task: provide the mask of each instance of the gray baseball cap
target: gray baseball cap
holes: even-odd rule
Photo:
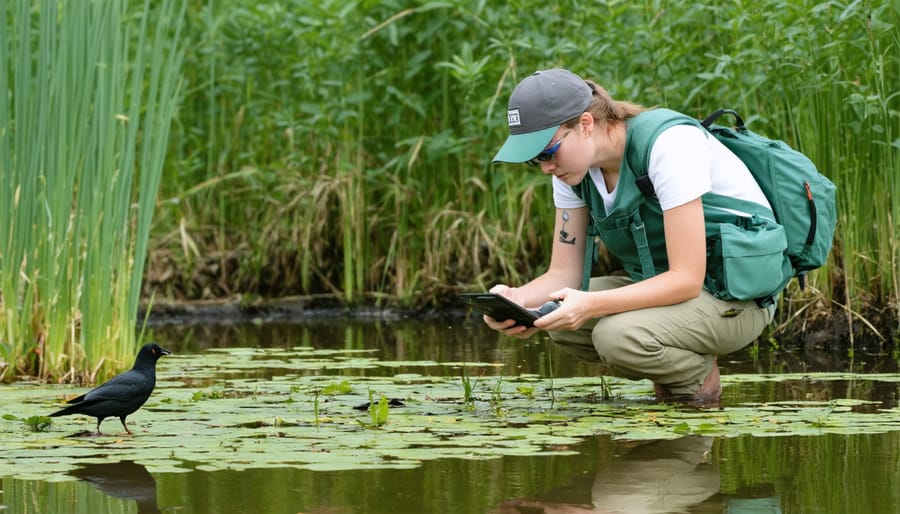
[[[508,103],[508,119],[510,135],[494,157],[492,162],[508,162],[515,163],[528,161],[538,155],[550,141],[553,135],[561,124],[582,114],[589,107],[592,97],[592,89],[582,78],[569,71],[562,69],[552,69],[536,72],[522,80],[513,90]]]

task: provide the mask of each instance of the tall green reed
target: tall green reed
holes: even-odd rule
[[[177,2],[166,0],[151,10],[149,0],[132,12],[126,2],[18,2],[0,5],[0,80],[11,88],[8,100],[0,103],[0,201],[11,224],[0,227],[0,280],[2,336],[0,378],[8,379],[24,374],[55,380],[95,380],[120,370],[132,360],[137,344],[135,330],[142,272],[178,77],[181,50],[175,46],[182,17]]]
[[[888,235],[900,233],[900,220],[896,215],[900,206],[900,161],[897,156],[900,127],[900,92],[896,85],[900,74],[898,13],[887,6],[872,8],[859,2],[844,7],[828,29],[844,34],[843,45],[816,45],[806,42],[809,61],[802,75],[794,77],[799,96],[795,99],[787,99],[784,111],[790,113],[791,133],[798,146],[810,155],[838,186],[839,228],[831,264],[821,271],[813,284],[842,309],[851,327],[858,323],[884,339],[870,323],[868,316],[900,320],[900,292],[898,288],[900,251],[896,238]],[[827,81],[816,81],[812,72],[828,77]],[[847,66],[847,60],[854,62],[856,66]],[[851,342],[855,331],[850,330]]]
[[[546,177],[522,167],[488,163],[505,135],[505,101],[516,82],[535,69],[564,66],[604,83],[615,97],[682,110],[699,117],[721,107],[737,108],[755,131],[784,140],[808,153],[838,186],[843,216],[832,263],[812,275],[809,291],[790,290],[783,314],[829,312],[833,306],[858,312],[885,304],[900,312],[897,287],[897,102],[897,13],[888,5],[797,0],[725,3],[673,3],[664,0],[494,4],[477,1],[439,2],[256,2],[233,0],[201,6],[188,12],[191,53],[185,79],[190,84],[166,169],[166,203],[159,219],[157,245],[166,266],[183,267],[199,278],[154,279],[174,275],[168,270],[150,270],[148,291],[176,284],[184,298],[203,298],[253,291],[269,295],[329,293],[351,303],[367,298],[410,305],[438,304],[456,290],[525,280],[544,268],[550,243],[552,197]],[[860,225],[853,202],[859,205],[872,226]],[[194,263],[199,254],[223,257]],[[187,253],[187,239],[200,248]]]

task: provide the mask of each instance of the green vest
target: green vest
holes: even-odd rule
[[[674,125],[689,124],[706,131],[696,119],[667,109],[653,109],[627,120],[625,150],[619,172],[616,196],[610,212],[606,212],[602,198],[591,178],[587,176],[572,189],[587,203],[590,217],[589,221],[582,288],[587,290],[592,265],[596,257],[594,240],[598,235],[609,251],[619,260],[630,277],[637,282],[668,270],[662,210],[647,176],[651,148],[659,134]],[[767,303],[787,284],[791,277],[790,262],[785,253],[787,243],[784,228],[776,223],[773,212],[764,205],[707,192],[702,197],[707,239],[707,272],[703,287],[718,297],[725,299],[756,300]],[[725,210],[727,208],[753,214],[741,216]]]

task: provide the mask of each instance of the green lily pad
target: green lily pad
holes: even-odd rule
[[[84,389],[51,385],[18,384],[0,386],[0,450],[7,458],[0,462],[0,475],[32,479],[60,474],[87,462],[137,461],[153,472],[288,467],[322,470],[417,467],[424,461],[443,458],[490,459],[510,455],[566,454],[570,446],[599,432],[630,440],[671,439],[690,433],[725,437],[876,433],[900,429],[900,408],[880,408],[880,403],[841,397],[824,401],[786,401],[741,404],[708,410],[654,403],[651,382],[605,378],[614,398],[602,400],[600,377],[553,378],[489,375],[503,370],[490,363],[411,363],[424,367],[443,366],[453,376],[426,376],[408,371],[410,363],[379,362],[369,351],[320,351],[305,347],[288,350],[222,349],[199,355],[170,356],[159,363],[157,388],[149,402],[127,420],[135,436],[124,435],[117,420],[107,420],[102,427],[106,436],[69,437],[95,428],[95,419],[83,416],[52,418],[52,425],[36,432],[23,421],[52,412],[67,394],[80,393]],[[723,385],[772,381],[851,380],[859,382],[898,382],[897,375],[831,373],[786,375],[725,375]],[[374,424],[367,406],[371,399],[395,400]],[[465,402],[460,369],[483,368],[480,375],[469,374],[473,400]],[[392,369],[402,364],[406,371],[392,376],[362,376],[361,371],[375,367]],[[272,378],[253,378],[261,367],[279,370]]]

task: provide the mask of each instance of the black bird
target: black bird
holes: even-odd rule
[[[97,418],[97,432],[101,436],[100,425],[106,417],[119,417],[126,432],[132,434],[125,422],[127,416],[139,409],[147,400],[154,389],[156,377],[155,373],[156,363],[161,356],[171,354],[170,351],[154,343],[148,343],[140,349],[132,369],[116,376],[99,386],[78,397],[66,402],[71,405],[49,415],[51,417],[74,414],[84,414]]]

